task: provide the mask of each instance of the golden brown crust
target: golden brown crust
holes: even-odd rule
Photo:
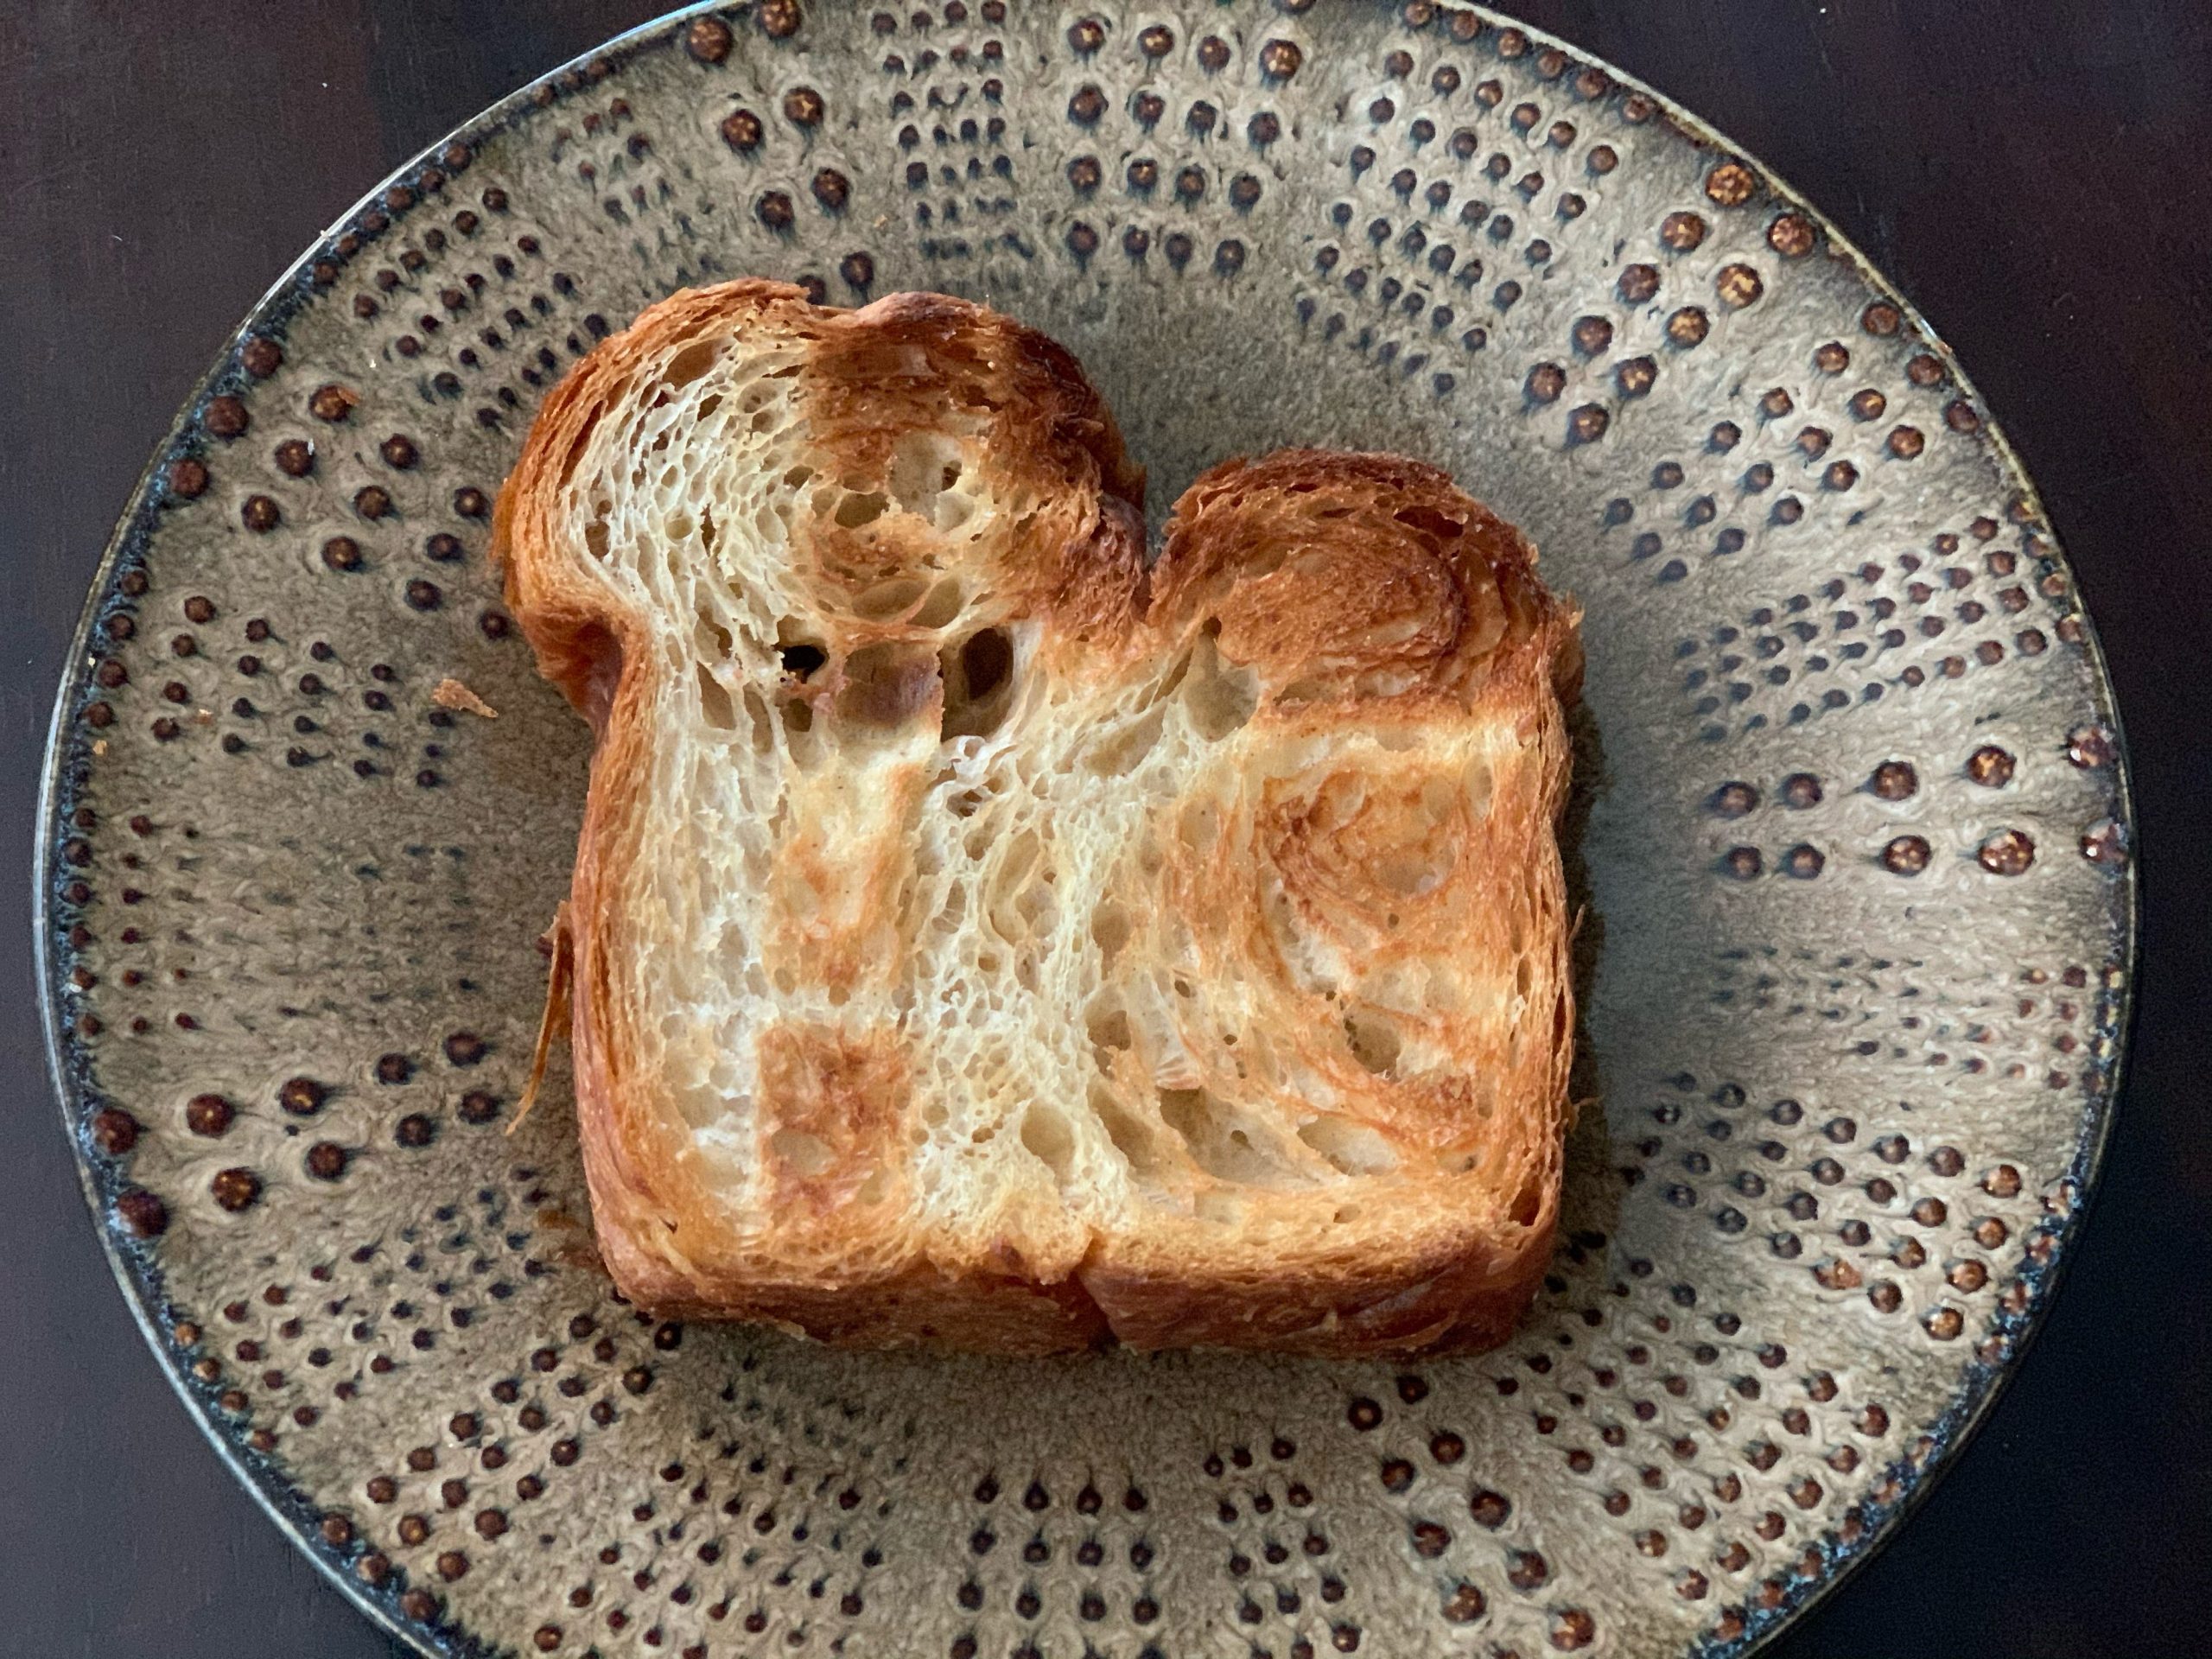
[[[1478,1351],[1497,1345],[1511,1333],[1548,1261],[1551,1229],[1535,1228],[1510,1252],[1480,1236],[1444,1240],[1414,1259],[1383,1262],[1345,1262],[1331,1271],[1306,1271],[1291,1279],[1262,1274],[1196,1275],[1188,1271],[1147,1273],[1107,1266],[1088,1268],[1083,1280],[1119,1341],[1145,1350],[1211,1347],[1265,1350],[1324,1357],[1367,1354],[1414,1356]]]
[[[1562,696],[1580,672],[1573,614],[1542,589],[1528,542],[1430,467],[1394,458],[1295,451],[1214,468],[1184,496],[1156,571],[1141,563],[1141,476],[1071,356],[1007,320],[941,296],[899,296],[851,314],[809,306],[796,289],[746,282],[672,296],[595,350],[547,400],[499,502],[494,534],[512,608],[542,666],[600,733],[570,899],[575,1092],[601,1257],[633,1302],[667,1313],[759,1320],[839,1343],[1048,1353],[1116,1338],[1142,1348],[1204,1344],[1341,1354],[1477,1349],[1503,1339],[1541,1272],[1556,1212],[1569,1029],[1564,891],[1551,830],[1566,785]],[[1331,1133],[1386,1148],[1394,1171],[1383,1192],[1341,1205],[1326,1190],[1242,1191],[1165,1132],[1154,1179],[1178,1198],[1135,1226],[1066,1244],[1066,1219],[1009,1201],[997,1230],[937,1236],[902,1225],[918,1125],[911,1039],[870,1007],[903,950],[895,870],[827,825],[803,824],[778,845],[772,881],[814,896],[760,943],[763,963],[820,987],[840,1013],[762,1025],[755,1037],[761,1202],[736,1226],[650,1052],[661,1009],[639,1001],[633,964],[656,937],[639,893],[664,683],[647,622],[588,579],[563,511],[598,423],[729,338],[772,341],[801,365],[814,468],[875,505],[794,521],[789,558],[823,628],[824,671],[785,692],[825,726],[934,730],[965,670],[938,658],[916,549],[941,546],[906,510],[894,481],[917,429],[972,431],[992,498],[1033,504],[986,549],[978,621],[1034,625],[1039,671],[1107,683],[1180,652],[1205,652],[1257,680],[1257,704],[1235,740],[1251,783],[1228,798],[1193,788],[1173,808],[1192,828],[1127,895],[1152,928],[1197,915],[1219,925],[1156,947],[1237,987],[1287,1065],[1282,1080],[1245,1089],[1294,1126],[1309,1085],[1326,1089]],[[1525,961],[1522,1015],[1424,1007],[1408,976],[1474,976]],[[884,771],[873,810],[895,840],[935,765]],[[1233,1059],[1207,1050],[1166,1111],[1222,1083]],[[1346,1154],[1320,1137],[1290,1150],[1324,1175]],[[1110,1054],[1100,1065],[1149,1101],[1155,1081]],[[1383,1033],[1423,1060],[1402,1067],[1368,1051]]]

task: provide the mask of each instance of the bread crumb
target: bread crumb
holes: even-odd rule
[[[518,1107],[505,1132],[512,1135],[533,1109],[542,1084],[554,1040],[569,1035],[574,958],[569,901],[563,899],[558,906],[554,920],[538,941],[540,950],[551,957],[547,989],[530,1072]]]
[[[462,682],[451,677],[441,680],[433,691],[433,701],[444,708],[473,713],[487,719],[497,719],[497,712]]]

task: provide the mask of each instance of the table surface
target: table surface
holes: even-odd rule
[[[1987,1426],[1900,1538],[1776,1649],[1787,1656],[2181,1654],[2212,1645],[2212,1139],[2197,1128],[2197,1091],[2212,1073],[2212,676],[2203,672],[2212,603],[2212,292],[2201,229],[2212,207],[2212,9],[2196,0],[1666,0],[1665,4],[1523,0],[1520,14],[1675,96],[1792,181],[1910,293],[1956,348],[2038,481],[2107,645],[2135,756],[2145,920],[2139,1020],[2108,1170],[2056,1310]],[[649,0],[0,0],[0,849],[30,849],[39,755],[69,635],[111,525],[188,388],[265,285],[373,181],[500,94],[656,11]],[[21,1181],[0,1211],[0,1312],[16,1344],[0,1391],[0,1651],[20,1654],[380,1659],[394,1651],[265,1521],[190,1424],[137,1333],[103,1262],[43,1071],[29,954],[29,882],[0,887],[0,1122]]]

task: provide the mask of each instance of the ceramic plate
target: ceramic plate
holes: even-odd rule
[[[1481,10],[1335,4],[762,1],[684,12],[620,40],[491,110],[365,199],[256,308],[177,422],[102,566],[53,732],[38,894],[54,1071],[119,1278],[194,1414],[270,1512],[368,1613],[429,1654],[1084,1656],[1738,1653],[1770,1634],[1880,1542],[1974,1425],[2045,1306],[2107,1125],[2134,946],[2128,819],[2109,690],[2070,575],[2032,488],[1942,341],[1815,211],[1687,113],[1587,56]],[[830,1353],[776,1337],[639,1319],[594,1274],[567,1080],[512,1135],[544,987],[537,940],[564,892],[586,779],[587,732],[535,674],[486,560],[488,509],[543,394],[600,338],[673,289],[743,274],[793,278],[837,304],[919,287],[986,300],[1071,346],[1118,414],[1162,504],[1216,459],[1290,442],[1396,449],[1437,461],[1535,537],[1548,577],[1586,605],[1589,673],[1575,830],[1586,901],[1584,1089],[1557,1259],[1521,1334],[1490,1356],[1408,1366],[1119,1354],[1048,1363]]]

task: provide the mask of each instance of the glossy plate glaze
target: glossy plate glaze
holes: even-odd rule
[[[54,725],[37,890],[54,1071],[119,1277],[194,1414],[272,1513],[369,1612],[428,1653],[1250,1656],[1736,1652],[1770,1633],[1879,1541],[1975,1421],[2048,1300],[2107,1126],[2133,952],[2127,807],[2109,694],[2074,585],[2033,491],[1942,342],[1818,216],[1690,118],[1605,67],[1477,9],[943,1],[880,10],[769,0],[685,12],[622,39],[488,112],[365,200],[249,318],[158,455],[103,566]],[[771,1336],[641,1320],[594,1274],[566,1084],[511,1135],[543,989],[537,939],[563,893],[585,782],[587,733],[535,675],[486,561],[488,507],[543,393],[594,340],[673,288],[743,274],[795,278],[836,303],[925,286],[987,300],[1071,346],[1116,409],[1162,504],[1217,458],[1290,442],[1395,448],[1437,461],[1537,538],[1549,577],[1586,605],[1589,672],[1577,828],[1587,900],[1584,1107],[1554,1270],[1519,1338],[1491,1356],[1407,1367],[1120,1354],[1048,1364],[830,1353]]]

